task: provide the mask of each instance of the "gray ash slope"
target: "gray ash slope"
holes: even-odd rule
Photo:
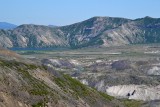
[[[94,17],[84,21],[66,26],[52,28],[52,27],[37,25],[22,25],[12,30],[0,30],[0,43],[3,47],[14,48],[12,47],[25,48],[34,48],[55,47],[61,47],[74,48],[78,48],[92,46],[103,46],[107,47],[113,45],[139,44],[152,43],[160,43],[160,18],[156,18],[146,17],[133,20],[129,19],[122,18],[106,17]]]

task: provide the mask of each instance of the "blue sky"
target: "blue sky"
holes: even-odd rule
[[[145,16],[158,17],[160,18],[160,0],[1,0],[0,3],[1,4],[0,9],[0,22],[9,22],[11,23],[20,25],[21,24],[39,24],[48,25],[50,24],[55,25],[66,25],[85,20],[94,16],[101,16],[122,17],[129,18],[133,19],[143,17]]]

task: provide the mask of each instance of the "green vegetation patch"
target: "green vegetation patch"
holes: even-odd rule
[[[61,78],[54,78],[54,80],[58,86],[59,85],[65,92],[75,94],[78,99],[78,96],[83,96],[83,97],[91,94],[91,91],[88,89],[89,88],[78,81],[72,78],[68,75],[63,75],[63,77]]]
[[[142,101],[139,101],[126,99],[122,101],[125,106],[126,107],[141,107],[142,103]]]
[[[27,87],[26,87],[29,93],[33,95],[47,95],[51,92],[49,92],[49,88],[46,84],[45,85],[43,81],[40,81],[35,78],[34,77],[30,75],[28,71],[21,68],[19,69],[18,70],[19,74],[21,74],[23,78],[27,81],[30,86],[29,88]]]
[[[32,107],[44,107],[44,103],[43,102],[39,102],[36,104],[32,105]]]
[[[38,68],[40,68],[36,65],[32,64],[28,64],[20,62],[18,62],[11,60],[13,61],[0,60],[0,66],[5,67],[16,70],[17,71],[19,75],[21,75],[24,80],[27,81],[27,84],[24,84],[23,89],[24,89],[30,93],[30,94],[35,95],[48,95],[50,93],[49,90],[49,86],[48,86],[43,82],[39,80],[38,80],[32,76],[30,75],[29,70],[34,70]]]
[[[89,87],[83,84],[77,80],[72,78],[68,75],[64,75],[60,78],[56,78],[55,76],[54,80],[59,87],[61,87],[61,89],[65,92],[70,95],[71,93],[72,97],[73,97],[77,99],[82,98],[87,102],[89,103],[87,104],[93,105],[102,101],[106,102],[114,100],[114,97],[112,97],[104,93],[96,91],[96,90]]]
[[[0,66],[11,68],[14,68],[26,70],[34,70],[38,68],[38,66],[33,64],[28,64],[20,62],[14,61],[16,60],[11,60],[9,61],[0,59]]]
[[[105,98],[106,100],[111,101],[115,99],[115,98],[104,93],[103,92],[99,92],[99,94]]]

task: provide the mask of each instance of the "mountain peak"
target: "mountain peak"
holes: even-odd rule
[[[147,16],[143,17],[146,19],[153,19],[153,17]]]

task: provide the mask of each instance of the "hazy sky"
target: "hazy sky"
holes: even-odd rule
[[[0,22],[9,22],[15,24],[39,24],[50,25],[48,24],[57,25],[66,25],[85,20],[94,16],[103,16],[120,17],[131,18],[133,19],[146,16],[156,17],[160,17],[160,0],[1,0],[0,3]]]

